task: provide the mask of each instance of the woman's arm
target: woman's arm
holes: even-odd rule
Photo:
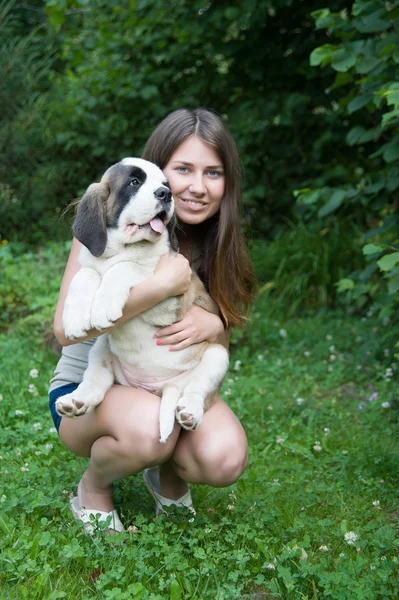
[[[123,316],[114,325],[118,325],[145,311],[171,296],[180,295],[188,289],[191,279],[191,269],[188,262],[182,255],[178,254],[173,260],[166,253],[160,260],[154,274],[130,290],[129,298],[123,310]],[[74,238],[72,244],[71,250],[62,281],[54,319],[54,332],[59,344],[65,346],[89,339],[105,333],[112,328],[99,331],[93,329],[88,331],[86,336],[79,339],[71,340],[65,337],[62,322],[62,315],[69,286],[74,276],[80,268],[79,257],[81,246],[80,242]]]

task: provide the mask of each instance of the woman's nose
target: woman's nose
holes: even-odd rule
[[[205,194],[206,192],[206,188],[204,184],[202,175],[203,174],[199,173],[197,174],[193,174],[192,178],[190,182],[189,189],[190,193],[197,194]]]

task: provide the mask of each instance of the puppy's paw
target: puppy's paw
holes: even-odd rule
[[[99,291],[96,295],[93,303],[91,317],[91,325],[96,329],[105,329],[111,327],[115,321],[116,321],[123,315],[123,307],[120,301],[117,301],[111,297],[104,294]]]
[[[198,428],[202,420],[204,412],[204,399],[199,394],[185,394],[179,401],[176,410],[176,419],[183,428],[187,430],[194,430]]]
[[[77,318],[71,318],[63,318],[62,322],[65,336],[69,339],[78,339],[85,336],[90,328],[90,320],[83,322],[83,319]]]
[[[71,418],[80,416],[85,414],[91,410],[102,401],[97,398],[91,398],[86,393],[84,401],[80,395],[78,389],[73,392],[64,396],[57,400],[55,405],[57,413],[61,416],[63,416]]]

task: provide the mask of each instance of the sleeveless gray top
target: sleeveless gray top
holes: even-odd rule
[[[54,371],[54,375],[50,382],[49,393],[59,387],[72,383],[80,384],[83,380],[83,376],[88,364],[88,355],[90,348],[94,345],[96,338],[90,340],[63,347],[61,356]],[[191,266],[194,271],[198,270],[201,263],[201,249],[197,244],[193,244]]]

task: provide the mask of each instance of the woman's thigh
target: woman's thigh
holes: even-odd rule
[[[173,459],[177,467],[178,473],[187,481],[193,483],[203,483],[219,487],[233,484],[246,468],[248,461],[248,443],[244,429],[237,417],[227,404],[219,397],[214,405],[207,410],[198,429],[194,431],[181,431],[173,455]]]
[[[118,385],[114,385],[107,393],[103,401],[92,411],[84,415],[73,418],[62,417],[59,433],[62,442],[74,453],[89,458],[93,442],[104,436],[109,436],[122,443],[130,443],[134,446],[142,442],[163,446],[159,441],[159,414],[160,398],[144,390]],[[179,427],[176,427],[166,445],[174,447],[179,433]]]

